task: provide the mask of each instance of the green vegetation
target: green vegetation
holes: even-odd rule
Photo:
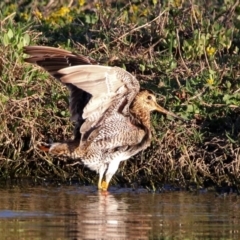
[[[2,178],[14,177],[57,178],[65,180],[76,178],[84,182],[97,182],[94,173],[79,165],[71,166],[67,160],[54,159],[37,149],[37,143],[52,140],[58,141],[71,138],[73,127],[69,121],[67,89],[39,68],[23,62],[22,47],[28,45],[40,45],[57,46],[90,56],[103,64],[123,67],[137,76],[143,87],[154,90],[164,107],[192,121],[184,124],[157,114],[153,115],[153,143],[149,149],[122,164],[112,183],[119,183],[136,186],[141,185],[154,190],[159,188],[164,181],[183,186],[194,184],[198,186],[224,186],[229,185],[239,187],[240,167],[239,143],[240,123],[239,111],[240,99],[240,69],[239,64],[240,32],[240,1],[228,0],[198,1],[194,0],[164,0],[102,1],[43,1],[21,1],[17,4],[13,1],[4,1],[0,2],[0,120],[0,174]]]

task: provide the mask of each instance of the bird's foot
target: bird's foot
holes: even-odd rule
[[[109,184],[105,181],[102,181],[101,186],[101,190],[103,191],[107,191],[108,187]]]

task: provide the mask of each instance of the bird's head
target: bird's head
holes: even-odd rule
[[[157,102],[156,97],[153,93],[152,91],[147,90],[143,90],[139,92],[136,98],[137,98],[138,105],[139,103],[142,109],[143,107],[144,109],[149,111],[149,112],[153,111],[157,111],[176,118],[180,119],[184,121],[186,121],[186,120],[174,114],[174,113],[167,110],[160,106]]]

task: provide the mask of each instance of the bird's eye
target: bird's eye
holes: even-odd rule
[[[147,99],[150,100],[152,100],[152,96],[150,95],[148,95]]]

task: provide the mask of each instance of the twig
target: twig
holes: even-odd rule
[[[218,108],[223,107],[236,108],[240,108],[238,105],[230,104],[231,105],[225,104],[210,104],[205,102],[201,100],[201,104],[208,107],[217,107]]]
[[[111,44],[118,41],[123,38],[130,34],[131,33],[132,33],[140,29],[150,25],[157,20],[167,11],[169,10],[167,9],[166,9],[155,18],[149,22],[147,22],[147,23],[133,29],[132,29],[126,33],[125,33],[119,37],[110,42],[109,44]],[[100,47],[91,53],[94,53],[105,47],[106,46],[102,46]]]
[[[1,25],[8,19],[12,17],[17,13],[15,12],[12,13],[5,18],[1,21]]]
[[[181,52],[180,45],[180,41],[178,31],[178,29],[176,29],[176,34],[178,45],[178,50],[181,61],[188,74],[190,74],[190,70],[189,69],[185,63],[185,61],[183,59]]]
[[[207,88],[205,88],[207,87],[203,88],[203,90],[199,93],[191,98],[188,99],[188,102],[195,99],[200,97],[204,92],[205,94],[205,92]]]

